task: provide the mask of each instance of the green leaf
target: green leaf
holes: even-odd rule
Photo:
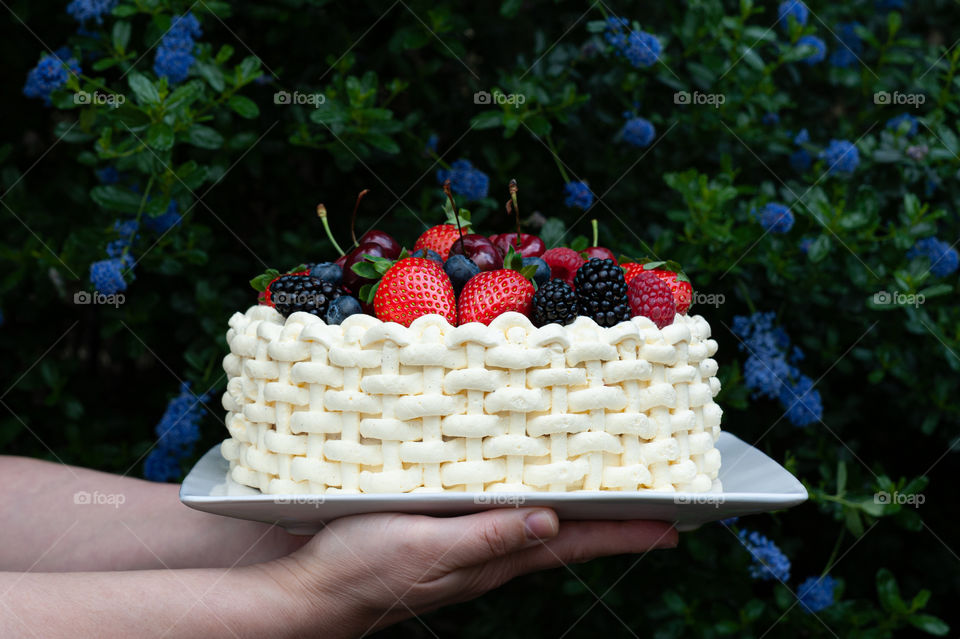
[[[244,118],[251,119],[256,118],[259,114],[259,108],[251,99],[238,95],[233,95],[228,101],[228,106],[239,115]]]
[[[385,152],[391,154],[395,154],[400,152],[400,145],[387,135],[375,133],[367,133],[363,139],[372,146]]]
[[[174,111],[186,107],[202,96],[204,89],[203,83],[199,80],[193,79],[178,87],[167,96],[164,104],[167,111]]]
[[[207,168],[198,165],[195,161],[191,160],[186,162],[176,169],[176,175],[179,181],[182,182],[187,189],[192,190],[196,189],[205,181],[207,173]]]
[[[223,74],[219,67],[209,62],[195,62],[193,67],[197,72],[211,87],[215,91],[219,93],[224,91],[225,87],[225,82]]]
[[[859,511],[854,508],[844,508],[845,524],[848,530],[856,537],[861,536],[864,532],[863,521]]]
[[[154,84],[145,76],[135,71],[130,73],[128,80],[129,85],[140,104],[149,105],[158,104],[160,101],[160,95]]]
[[[370,279],[377,279],[380,275],[372,263],[365,261],[361,261],[351,265],[351,270],[359,276]]]
[[[98,60],[91,65],[91,68],[95,71],[101,71],[110,68],[114,66],[118,63],[118,59],[111,57],[106,57]]]
[[[249,56],[244,58],[236,68],[240,78],[241,82],[245,84],[251,82],[262,74],[260,70],[261,64],[260,59],[255,56]]]
[[[174,132],[171,126],[163,122],[158,122],[151,125],[148,129],[146,141],[149,146],[159,151],[164,151],[168,150],[173,146],[174,140]]]
[[[215,130],[209,127],[195,124],[187,132],[187,141],[194,146],[206,149],[219,149],[223,144],[223,136]]]
[[[938,618],[931,615],[923,614],[913,615],[908,618],[909,623],[915,627],[929,634],[937,636],[944,636],[950,631],[950,626],[945,622]]]
[[[554,217],[549,217],[541,228],[539,234],[545,245],[549,248],[559,245],[566,233],[566,226],[562,219]]]
[[[882,568],[877,572],[876,579],[876,585],[879,599],[881,604],[887,611],[906,614],[907,610],[905,602],[901,599],[899,588],[893,575],[887,568]]]
[[[519,12],[523,4],[523,0],[502,0],[500,8],[500,15],[506,18],[514,18]]]
[[[92,199],[100,206],[106,209],[114,211],[130,213],[136,213],[140,208],[141,195],[124,188],[113,185],[102,185],[92,188],[90,194]]]
[[[498,127],[503,123],[503,111],[486,111],[474,116],[471,120],[471,127],[475,129],[486,129]]]
[[[376,281],[378,282],[362,285],[358,293],[358,299],[363,302],[370,304],[373,303],[376,291],[380,281]]]
[[[279,271],[275,269],[268,269],[266,272],[250,280],[250,285],[259,292],[264,292],[271,281],[280,275]]]
[[[837,495],[844,495],[847,479],[847,469],[845,461],[838,461],[837,468],[837,490],[836,488]]]
[[[131,25],[128,21],[120,20],[114,24],[112,31],[112,42],[114,47],[120,55],[123,55],[129,42],[131,33]]]
[[[569,247],[573,250],[579,252],[584,251],[589,245],[589,241],[586,237],[581,235],[576,237],[570,242]]]
[[[824,234],[821,234],[811,242],[808,248],[807,255],[808,258],[811,262],[816,263],[823,261],[829,253],[831,248],[831,241],[830,237]]]
[[[137,7],[132,5],[118,5],[112,9],[111,13],[115,16],[120,17],[127,17],[131,16],[136,15],[139,11]]]

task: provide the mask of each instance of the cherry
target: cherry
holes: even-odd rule
[[[342,254],[334,263],[338,266],[340,266],[342,270],[347,257],[347,254]]]
[[[499,251],[490,241],[487,237],[477,234],[467,234],[453,243],[449,255],[464,255],[469,258],[483,271],[489,271],[501,269],[503,265],[503,259]]]
[[[545,244],[542,239],[533,234],[520,233],[520,247],[519,251],[522,257],[540,257],[546,250]],[[513,247],[515,251],[517,250],[516,241],[517,233],[505,233],[491,236],[490,240],[502,255],[506,255],[509,247]]]
[[[610,259],[616,262],[616,258],[613,252],[608,248],[597,246],[592,246],[585,249],[584,253],[586,261],[593,258],[604,259]]]
[[[349,290],[352,294],[358,294],[361,287],[365,284],[372,283],[374,280],[360,276],[352,270],[352,266],[357,263],[364,261],[364,255],[370,255],[378,257],[387,257],[383,245],[372,243],[363,243],[346,254],[343,269],[343,286]]]
[[[401,251],[401,245],[391,236],[384,232],[376,230],[372,230],[365,233],[359,240],[359,245],[368,244],[377,244],[385,250],[383,256],[392,259],[396,259],[399,255]]]

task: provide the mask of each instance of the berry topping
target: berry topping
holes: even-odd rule
[[[480,273],[469,280],[461,292],[458,304],[458,323],[479,322],[486,325],[503,313],[513,311],[529,316],[531,310],[534,293],[533,284],[517,271],[508,269],[500,269]]]
[[[538,287],[545,285],[551,279],[551,270],[549,265],[540,257],[522,257],[522,267],[531,266],[531,265],[536,267],[533,276],[533,280]]]
[[[691,304],[692,298],[692,287],[691,282],[682,275],[670,270],[658,269],[653,269],[649,271],[668,284],[674,297],[676,305],[676,312],[680,314],[686,314]]]
[[[576,295],[571,287],[563,280],[555,279],[549,281],[536,291],[533,299],[532,322],[539,327],[551,323],[557,323],[563,325],[568,324],[575,320],[577,313]]]
[[[620,267],[623,268],[625,280],[628,285],[637,274],[645,271],[643,264],[632,262],[630,263],[624,264]]]
[[[270,283],[267,289],[269,302],[285,317],[297,312],[306,312],[323,319],[326,313],[329,302],[342,294],[340,288],[336,285],[305,274],[288,274],[279,277]]]
[[[565,280],[569,285],[574,286],[574,280],[576,272],[580,268],[584,261],[580,254],[576,251],[572,249],[563,247],[557,247],[545,251],[541,258],[550,266],[552,278]]]
[[[593,258],[580,267],[575,276],[575,287],[577,300],[578,314],[590,317],[600,326],[609,327],[630,319],[630,309],[627,297],[627,287],[622,270],[614,260]]]
[[[421,248],[413,252],[411,256],[416,257],[430,259],[442,267],[444,266],[444,258],[434,250]]]
[[[406,258],[399,261],[387,270],[377,286],[374,298],[374,309],[377,317],[386,322],[395,322],[407,327],[418,317],[429,314],[439,314],[452,324],[456,321],[456,300],[452,284],[443,270],[433,261],[423,258]]]
[[[319,264],[313,265],[310,271],[310,275],[319,279],[338,285],[342,284],[343,274],[342,268],[335,263],[329,262],[325,262]]]
[[[455,224],[444,224],[429,228],[417,240],[414,246],[415,253],[421,249],[429,249],[439,254],[443,261],[449,257],[451,247],[455,241],[459,240],[460,234]]]
[[[583,253],[586,259],[606,259],[616,261],[616,258],[613,252],[608,248],[597,246],[592,246],[585,249]]]
[[[328,325],[340,325],[346,317],[363,312],[362,306],[358,300],[352,296],[348,295],[341,295],[329,303],[325,316],[325,320]]]
[[[462,242],[458,240],[451,245],[450,255],[458,254],[465,255],[469,258],[483,271],[493,271],[503,268],[503,258],[487,237],[477,234],[465,234]]]
[[[399,255],[401,251],[401,245],[391,236],[384,232],[376,230],[372,230],[365,233],[357,243],[361,245],[368,244],[374,244],[380,246],[383,250],[383,257],[391,259],[396,259]]]
[[[633,316],[643,316],[649,318],[659,328],[663,328],[673,322],[676,312],[676,304],[669,285],[652,272],[646,271],[635,274],[627,288],[630,310]]]
[[[470,259],[462,255],[451,255],[444,265],[444,270],[449,277],[457,294],[459,294],[463,287],[472,277],[480,272],[479,267]]]
[[[343,268],[343,285],[350,293],[358,294],[362,286],[366,284],[370,284],[375,281],[373,278],[361,276],[353,267],[354,265],[362,262],[369,261],[365,256],[383,257],[388,257],[383,246],[373,243],[364,243],[347,253],[345,262]]]
[[[524,257],[539,257],[545,252],[546,248],[545,244],[542,239],[534,235],[522,233],[520,233],[519,254]],[[517,248],[516,233],[504,233],[490,236],[490,240],[503,256],[507,253],[508,248],[513,247],[516,252]]]

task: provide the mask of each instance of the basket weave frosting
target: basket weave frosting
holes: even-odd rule
[[[222,363],[230,381],[222,398],[230,436],[220,446],[234,480],[270,494],[355,492],[648,490],[701,492],[719,489],[720,452],[713,446],[720,432],[721,408],[712,400],[720,388],[709,325],[702,317],[677,315],[673,324],[661,329],[642,316],[606,329],[584,316],[567,326],[553,324],[537,329],[523,314],[504,313],[487,326],[476,323],[453,327],[437,314],[417,318],[409,328],[357,314],[335,327],[307,313],[295,313],[285,320],[274,308],[260,305],[232,316],[226,338],[231,350]]]

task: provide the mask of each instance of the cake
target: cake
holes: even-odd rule
[[[720,389],[709,324],[700,316],[676,315],[673,322],[661,329],[642,315],[606,328],[583,316],[568,325],[548,324],[537,329],[524,314],[504,313],[487,325],[470,323],[455,327],[439,315],[423,315],[407,327],[361,314],[349,316],[339,325],[329,325],[314,315],[299,311],[286,318],[269,306],[257,305],[230,318],[227,336],[230,352],[222,362],[229,379],[223,399],[229,433],[221,448],[233,480],[270,494],[385,493],[432,491],[719,491],[720,452],[714,446],[720,431],[721,410],[713,399]]]

